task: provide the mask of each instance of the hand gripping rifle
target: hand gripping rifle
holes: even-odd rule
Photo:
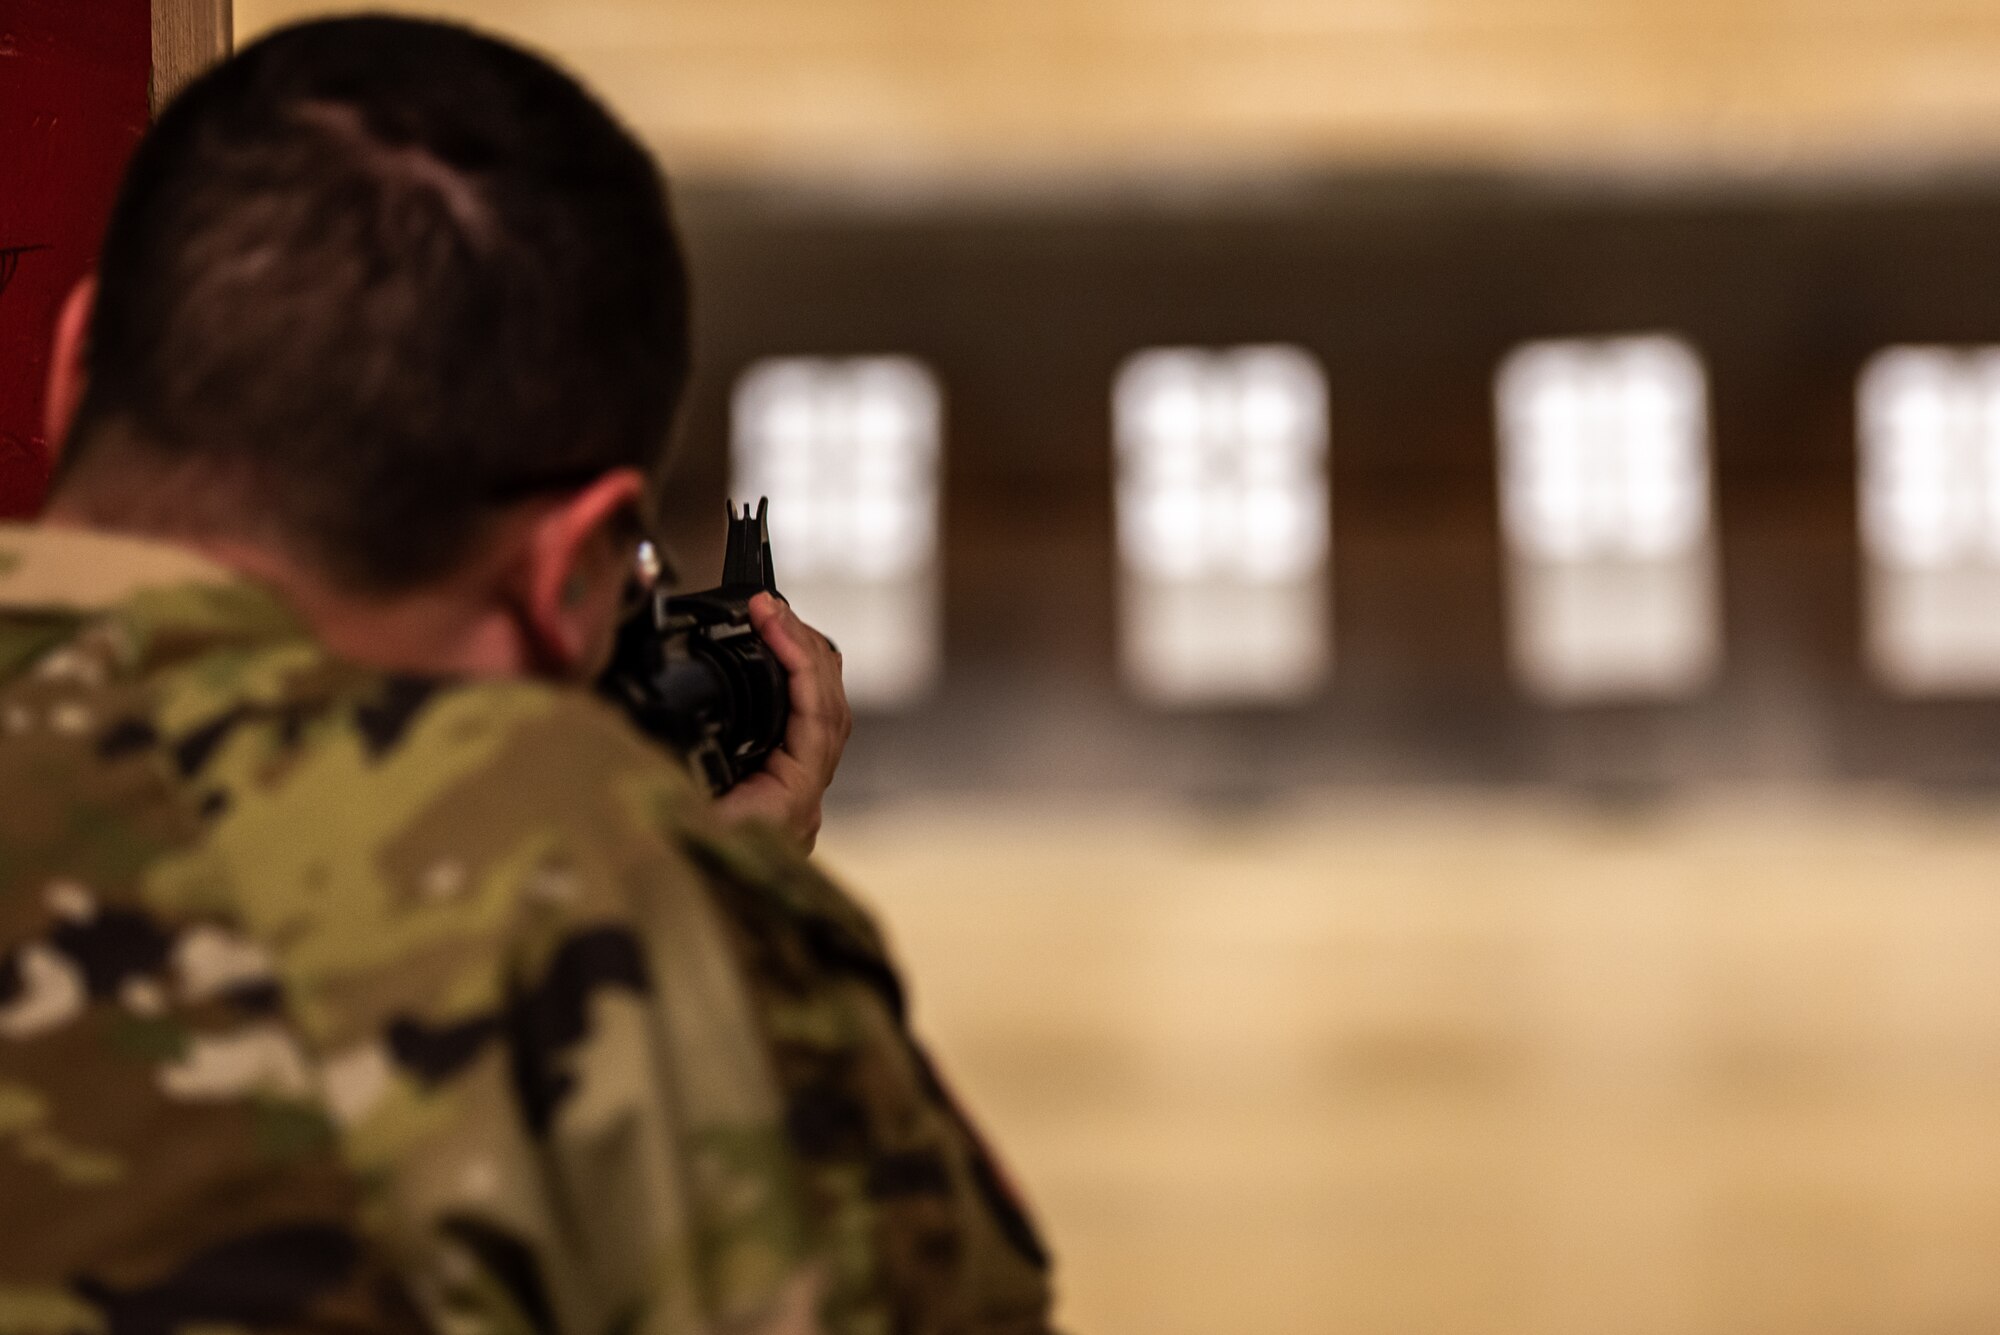
[[[760,500],[753,518],[747,503],[740,514],[731,502],[721,583],[711,590],[678,595],[651,588],[620,626],[611,664],[598,684],[600,691],[624,707],[641,729],[680,753],[713,795],[722,793],[762,767],[770,752],[783,742],[789,714],[788,674],[750,623],[748,603],[759,592],[777,596],[767,522],[768,500]]]

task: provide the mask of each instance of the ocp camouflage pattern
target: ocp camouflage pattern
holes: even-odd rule
[[[718,827],[677,766],[584,692],[525,682],[451,683],[389,676],[333,661],[271,594],[175,548],[77,531],[0,526],[0,1335],[219,1335],[226,1331],[415,1331],[507,1335],[1035,1335],[1048,1329],[1047,1257],[1016,1196],[908,1031],[900,983],[868,917],[772,832]]]

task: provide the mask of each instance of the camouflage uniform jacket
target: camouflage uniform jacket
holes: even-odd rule
[[[898,981],[867,917],[773,833],[720,828],[681,770],[586,693],[527,682],[440,683],[369,672],[329,658],[270,594],[175,548],[74,531],[0,526],[0,1335],[210,1335],[234,1329],[592,1335],[1035,1335],[1046,1330],[1046,1262],[1030,1225],[906,1030]]]

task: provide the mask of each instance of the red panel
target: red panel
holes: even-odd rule
[[[72,285],[93,267],[120,173],[148,120],[150,61],[150,0],[0,0],[0,516],[21,517],[38,508],[46,483],[49,456],[41,419],[49,340],[63,300]]]

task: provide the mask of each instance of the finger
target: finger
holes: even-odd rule
[[[717,806],[728,820],[763,819],[789,831],[810,851],[822,824],[822,798],[837,768],[851,727],[838,656],[824,638],[798,618],[782,600],[759,594],[749,606],[753,626],[787,671],[791,709],[783,744],[767,756],[762,769],[722,796]]]
[[[791,680],[792,709],[781,754],[796,762],[822,786],[837,766],[843,740],[831,696],[818,677],[810,673],[795,673]]]
[[[797,672],[810,670],[815,652],[826,642],[810,629],[784,601],[768,594],[757,594],[749,605],[752,623],[757,632],[772,648],[788,671]]]
[[[807,691],[804,699],[794,690],[793,706],[814,714],[835,717],[847,712],[840,654],[825,636],[801,620],[788,605],[767,595],[760,595],[750,604],[753,625],[772,648],[799,686],[832,688]]]
[[[725,821],[733,823],[748,820],[759,820],[788,831],[811,851],[822,823],[821,803],[810,796],[816,789],[804,783],[796,771],[796,764],[777,751],[766,769],[750,776],[717,799],[716,808]]]
[[[761,594],[751,602],[752,623],[788,670],[791,714],[783,747],[822,786],[836,769],[852,726],[841,675],[840,659],[823,636],[804,623],[783,601]]]
[[[809,772],[803,763],[783,748],[770,754],[762,770],[751,776],[735,792],[746,788],[754,790],[745,800],[766,807],[774,818],[801,834],[808,835],[817,831],[821,806],[827,782],[827,776]]]

